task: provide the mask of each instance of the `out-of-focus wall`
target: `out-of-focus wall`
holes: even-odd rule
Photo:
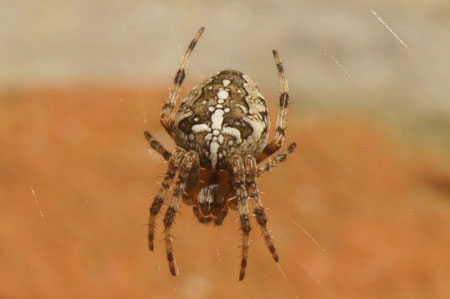
[[[450,112],[448,79],[450,75],[450,4],[446,1],[431,0],[407,1],[223,1],[99,1],[9,1],[1,0],[0,5],[0,85],[4,87],[63,84],[74,82],[153,85],[167,82],[174,74],[183,52],[196,30],[203,24],[207,29],[193,57],[188,78],[196,81],[223,68],[238,68],[248,73],[275,95],[277,88],[277,77],[271,53],[272,48],[278,49],[284,61],[293,95],[335,105],[345,101],[363,103],[374,100],[400,109]],[[378,17],[388,25],[404,43],[400,42]]]
[[[450,298],[449,219],[450,175],[450,110],[448,102],[450,1],[415,0],[375,1],[186,1],[60,1],[0,1],[0,298],[397,298]],[[181,56],[197,29],[204,24],[206,30],[193,54],[183,93],[206,76],[226,67],[246,71],[260,86],[269,103],[273,134],[279,86],[271,49],[278,48],[284,63],[291,91],[285,147],[293,141],[299,144],[289,160],[257,180],[281,263],[274,263],[253,215],[246,279],[238,283],[241,236],[239,212],[230,210],[221,227],[200,225],[192,212],[192,207],[181,202],[173,228],[174,246],[180,276],[173,278],[168,268],[164,242],[164,215],[173,192],[169,192],[156,223],[155,252],[149,252],[147,242],[149,209],[167,169],[162,157],[149,149],[142,133],[147,129],[171,152],[176,144],[159,123],[159,115]],[[432,137],[446,142],[445,156],[433,153]],[[391,134],[404,128],[416,134],[403,143]],[[384,21],[403,40],[405,46],[383,25]]]

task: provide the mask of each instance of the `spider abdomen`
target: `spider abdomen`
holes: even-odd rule
[[[233,70],[225,70],[206,80],[191,91],[183,101],[175,117],[174,135],[177,145],[187,150],[192,150],[198,153],[200,160],[201,167],[219,170],[228,169],[228,157],[236,155],[251,155],[256,157],[266,145],[270,126],[266,102],[254,82],[246,75],[241,72]]]

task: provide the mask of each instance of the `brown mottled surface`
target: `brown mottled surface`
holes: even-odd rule
[[[182,205],[174,228],[176,256],[180,272],[177,278],[170,276],[164,252],[161,216],[158,227],[154,254],[147,250],[146,225],[151,198],[155,195],[166,165],[158,155],[149,153],[142,132],[147,128],[165,145],[172,148],[173,144],[158,123],[158,114],[166,93],[149,90],[76,87],[62,89],[11,90],[0,93],[0,110],[0,298],[231,298],[446,298],[450,296],[449,226],[450,168],[436,157],[406,152],[398,142],[390,140],[376,126],[361,120],[297,117],[294,110],[289,116],[288,141],[299,141],[299,148],[286,164],[260,179],[263,198],[280,257],[280,268],[273,262],[254,219],[247,275],[243,282],[238,282],[240,237],[238,215],[232,211],[221,228],[208,227],[197,223],[190,207]]]

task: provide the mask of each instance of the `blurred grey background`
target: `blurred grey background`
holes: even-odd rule
[[[199,27],[206,26],[206,31],[194,53],[189,69],[187,87],[222,69],[233,68],[244,71],[259,83],[267,96],[275,96],[278,90],[278,79],[271,52],[274,47],[280,52],[288,77],[296,108],[314,107],[320,109],[336,108],[353,109],[391,120],[405,119],[414,132],[426,127],[424,136],[428,136],[428,127],[442,133],[450,128],[449,76],[450,72],[450,1],[428,0],[404,1],[332,1],[328,0],[308,1],[154,1],[55,1],[2,1],[0,15],[0,86],[4,89],[31,86],[77,84],[112,84],[116,85],[169,86],[185,48]]]

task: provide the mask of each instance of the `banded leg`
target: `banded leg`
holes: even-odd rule
[[[168,168],[163,181],[159,190],[150,208],[149,228],[148,235],[149,248],[152,252],[154,249],[154,238],[155,222],[156,218],[164,202],[167,193],[170,188],[173,179],[180,165],[181,160],[184,154],[184,149],[176,148],[173,154],[169,160]]]
[[[241,229],[243,234],[242,245],[241,267],[240,269],[239,280],[243,280],[245,276],[248,254],[250,239],[249,241],[249,236],[251,228],[250,221],[248,203],[248,197],[245,184],[245,168],[241,157],[231,157],[229,161],[230,165],[231,183],[232,188],[236,193],[237,197],[238,207],[240,214]]]
[[[256,160],[258,163],[262,161],[280,149],[285,139],[286,121],[287,113],[288,109],[289,99],[288,83],[285,75],[283,66],[277,51],[273,49],[273,54],[279,74],[279,78],[281,91],[279,102],[280,109],[279,113],[277,117],[276,128],[274,140],[269,143],[259,155]]]
[[[173,253],[171,230],[178,208],[180,200],[186,188],[186,183],[193,166],[199,163],[198,155],[195,152],[191,151],[186,153],[181,164],[177,181],[170,204],[166,212],[164,220],[165,230],[165,237],[167,257],[171,274],[175,276],[177,275],[176,268],[176,262]]]
[[[146,139],[149,143],[150,147],[158,153],[166,160],[168,161],[170,159],[171,155],[171,153],[165,149],[163,145],[157,140],[147,131],[146,132],[145,130],[144,135]]]
[[[275,157],[269,160],[269,161],[258,167],[257,174],[257,176],[259,176],[269,172],[272,168],[277,166],[287,160],[287,157],[292,153],[293,153],[296,147],[296,143],[292,143],[284,150]]]
[[[274,245],[273,240],[267,225],[267,219],[263,205],[260,196],[257,184],[256,182],[257,172],[258,171],[255,159],[251,156],[247,156],[244,161],[246,169],[246,182],[248,190],[249,197],[251,198],[255,216],[258,223],[262,231],[264,236],[265,242],[274,260],[278,263],[279,259]]]
[[[164,127],[169,134],[173,136],[172,129],[174,121],[172,114],[174,109],[179,95],[180,89],[185,77],[185,69],[187,66],[192,52],[197,42],[204,30],[204,27],[201,27],[198,31],[187,49],[176,74],[174,79],[173,86],[170,91],[169,96],[162,110],[161,115],[161,122]]]

